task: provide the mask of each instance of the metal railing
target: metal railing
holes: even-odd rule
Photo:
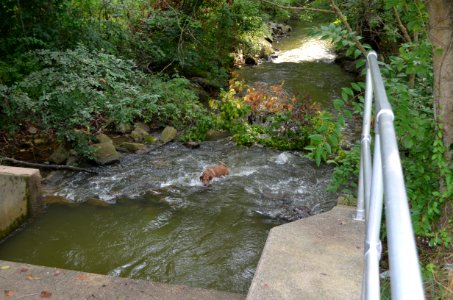
[[[378,64],[376,52],[372,51],[367,56],[367,67],[364,114],[361,142],[361,154],[357,209],[355,217],[356,220],[365,220],[366,224],[365,251],[365,260],[362,290],[362,299],[380,299],[379,263],[382,249],[381,242],[379,238],[383,203],[385,197],[387,239],[389,258],[392,299],[424,299],[424,294],[419,264],[402,170],[393,122],[394,116],[392,109],[388,101]],[[371,138],[370,134],[372,103],[374,97],[375,103],[375,130],[373,163],[371,156]]]

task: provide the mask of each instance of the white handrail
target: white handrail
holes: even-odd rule
[[[424,299],[424,294],[417,252],[411,220],[401,164],[393,122],[394,116],[392,109],[388,100],[378,65],[376,52],[372,51],[367,55],[367,67],[364,114],[361,144],[361,155],[357,211],[354,219],[366,221],[365,258],[362,292],[362,299],[380,299],[379,264],[382,249],[379,237],[381,222],[383,198],[385,198],[386,219],[392,299],[396,300],[403,299]],[[372,103],[374,97],[375,103],[375,132],[373,162],[371,164],[371,139],[370,134]]]

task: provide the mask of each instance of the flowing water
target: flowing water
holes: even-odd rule
[[[274,43],[274,48],[278,49],[276,55],[271,62],[264,63],[257,66],[243,68],[238,71],[239,76],[251,84],[255,82],[262,82],[273,85],[279,84],[283,84],[286,90],[297,96],[300,100],[308,97],[313,101],[318,103],[325,109],[332,109],[332,100],[340,96],[340,91],[342,87],[348,86],[353,79],[352,75],[347,73],[339,66],[332,63],[335,58],[335,55],[329,43],[316,37],[309,36],[310,27],[313,23],[297,23],[293,27],[290,37],[283,39],[278,43]]]
[[[50,198],[64,198],[67,204],[49,204],[41,216],[0,244],[0,259],[134,278],[245,293],[248,289],[268,233],[272,227],[285,222],[329,210],[335,205],[335,195],[325,192],[332,170],[327,166],[318,168],[298,153],[276,151],[256,146],[248,148],[237,147],[228,139],[203,143],[199,149],[188,149],[178,143],[169,144],[148,154],[124,155],[118,164],[95,168],[97,175],[83,173],[73,174],[58,173],[50,178],[46,188]],[[291,87],[304,92],[317,91],[315,96],[325,102],[339,94],[339,88],[349,77],[336,66],[322,62],[303,63],[266,63],[254,68],[243,69],[243,75],[252,81],[256,73],[260,81],[291,81]],[[199,178],[203,169],[220,161],[227,163],[231,175],[215,179],[208,188],[201,185]],[[293,33],[292,42],[299,43],[300,39]]]

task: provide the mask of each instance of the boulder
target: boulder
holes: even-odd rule
[[[136,127],[130,134],[130,136],[133,140],[137,142],[142,141],[148,136],[149,136],[149,133],[142,128],[140,127]]]
[[[173,140],[176,136],[177,135],[177,131],[174,127],[168,126],[163,130],[163,131],[161,134],[160,139],[164,144],[169,142]]]
[[[150,132],[150,128],[147,124],[140,122],[138,122],[134,124],[134,128],[140,128],[147,132]]]
[[[106,142],[95,144],[93,146],[96,150],[95,154],[94,155],[94,161],[99,164],[103,165],[114,162],[114,161],[118,161],[120,157],[119,153],[117,152],[112,142],[110,141],[111,142]]]
[[[145,137],[144,140],[145,142],[149,144],[153,144],[156,143],[156,138],[150,135],[149,135]]]
[[[212,141],[222,139],[230,136],[231,134],[227,131],[210,129],[206,134],[205,139],[208,141]]]
[[[265,39],[261,39],[263,40],[260,40],[260,46],[261,48],[260,53],[260,57],[268,59],[274,52],[274,50],[271,43]]]
[[[134,152],[134,153],[141,150],[146,149],[146,145],[140,143],[124,142],[120,144],[120,147],[125,149],[130,152]]]
[[[102,133],[101,134],[97,134],[95,137],[98,142],[101,143],[108,142],[112,142],[111,138],[106,135]]]
[[[63,163],[69,158],[70,154],[68,150],[62,145],[61,145],[50,155],[49,159],[48,157],[49,162],[56,164],[61,164]]]
[[[277,23],[273,22],[269,22],[268,25],[268,27],[273,34],[277,33],[278,29],[277,27]]]
[[[292,31],[292,27],[289,25],[283,24],[282,27],[282,29],[281,29],[283,33],[283,34],[287,34]]]

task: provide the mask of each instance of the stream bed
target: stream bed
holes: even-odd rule
[[[252,279],[269,230],[274,226],[329,210],[336,205],[336,195],[325,191],[332,172],[332,166],[317,167],[298,152],[281,152],[257,146],[249,147],[237,147],[229,138],[202,143],[200,149],[189,149],[178,143],[172,143],[146,154],[125,154],[117,164],[93,168],[98,174],[56,172],[46,183],[46,192],[49,198],[64,199],[65,203],[49,204],[42,215],[0,244],[0,259],[126,277],[243,293],[247,291]],[[353,79],[336,65],[319,61],[269,63],[241,70],[241,76],[251,81],[262,81],[273,84],[284,80],[293,93],[301,95],[307,93],[325,106],[340,93],[339,89]],[[215,179],[209,187],[203,187],[198,177],[206,167],[218,164],[221,160],[230,168],[230,176]],[[296,29],[289,40],[298,44],[304,37],[305,31]]]

